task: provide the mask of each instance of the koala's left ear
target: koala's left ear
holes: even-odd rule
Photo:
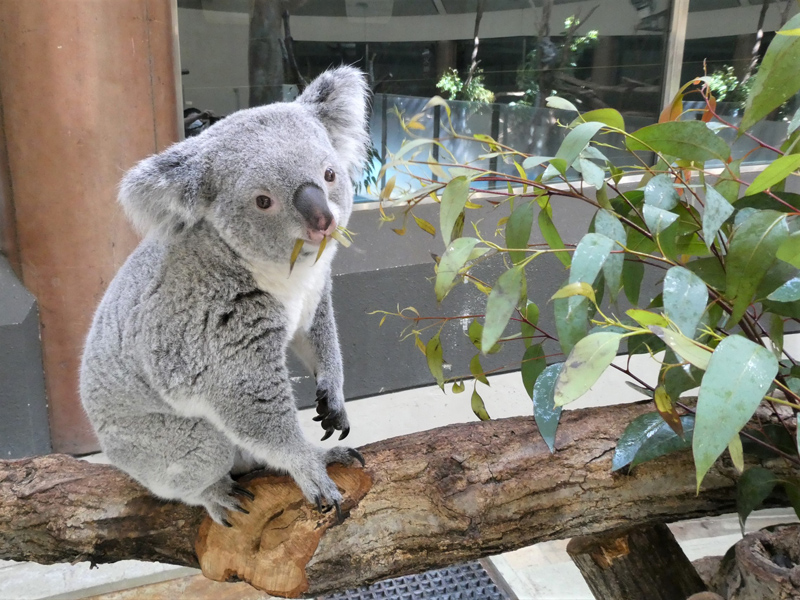
[[[333,145],[350,170],[352,178],[357,178],[365,160],[369,141],[367,127],[368,90],[364,73],[354,67],[342,66],[324,73],[312,81],[297,100],[307,106],[315,113],[326,129]]]

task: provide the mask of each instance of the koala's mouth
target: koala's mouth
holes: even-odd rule
[[[325,238],[330,236],[337,228],[337,224],[335,219],[331,219],[327,227],[323,229],[318,229],[314,227],[308,227],[306,231],[306,235],[303,242],[316,246],[319,246]]]

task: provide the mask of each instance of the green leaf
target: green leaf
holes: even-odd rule
[[[458,281],[457,277],[459,272],[469,260],[472,251],[479,241],[478,239],[466,237],[453,240],[448,246],[439,263],[434,288],[437,301],[441,302]]]
[[[587,233],[579,242],[573,254],[569,280],[570,283],[585,282],[592,285],[595,281],[608,257],[616,245],[613,240],[606,236],[598,233]]]
[[[533,336],[537,335],[537,330],[532,326],[538,324],[539,314],[539,307],[534,303],[528,300],[524,313],[525,319],[532,324],[531,326],[526,322],[522,320],[521,327],[521,334],[523,338],[523,342],[526,348],[531,346],[533,342]]]
[[[622,277],[623,288],[628,301],[634,306],[638,305],[642,280],[644,275],[644,263],[636,259],[626,259],[623,266]]]
[[[595,292],[591,285],[588,283],[580,281],[578,282],[568,284],[559,289],[551,298],[551,300],[566,298],[568,298],[579,295],[588,298],[592,303],[596,303]]]
[[[778,481],[777,477],[769,470],[759,466],[754,466],[743,473],[737,483],[737,509],[742,535],[745,535],[745,524],[747,518],[753,510],[757,508],[769,497]]]
[[[800,300],[800,276],[797,276],[785,283],[777,289],[767,296],[768,300],[780,302],[792,302]]]
[[[459,217],[462,213],[468,199],[470,183],[465,176],[460,176],[453,179],[447,184],[441,197],[440,208],[440,228],[445,245],[449,244],[452,238],[453,230]]]
[[[616,243],[613,251],[606,260],[603,266],[603,273],[613,302],[623,286],[622,280],[625,257],[623,250],[627,243],[627,235],[624,227],[612,213],[604,209],[597,212],[595,219],[595,232],[606,236]]]
[[[782,357],[784,345],[784,322],[781,316],[776,314],[769,315],[768,330],[769,340],[770,338],[773,353],[780,362],[781,357]],[[800,298],[800,278],[798,281],[798,298]]]
[[[485,374],[480,361],[480,354],[476,354],[471,360],[469,365],[470,371],[474,378],[478,381],[488,386],[490,384]]]
[[[671,178],[665,174],[661,174],[652,178],[646,185],[644,191],[646,204],[665,210],[670,210],[676,206],[679,202],[679,195],[675,189]]]
[[[715,188],[708,186],[706,189],[705,208],[702,219],[703,227],[703,234],[706,246],[711,249],[713,245],[715,237],[719,229],[722,225],[734,212],[734,208]]]
[[[550,96],[546,98],[546,106],[554,109],[571,111],[575,112],[579,112],[575,105],[566,99],[560,96]]]
[[[731,439],[728,445],[728,451],[732,462],[736,470],[741,474],[745,470],[744,457],[744,453],[740,435],[737,432]]]
[[[800,268],[800,232],[794,232],[785,240],[781,244],[778,248],[776,255],[777,258],[797,268]]]
[[[648,228],[653,234],[658,235],[678,220],[678,215],[668,211],[660,209],[651,205],[645,205],[643,208],[643,215]]]
[[[532,396],[534,417],[540,434],[552,453],[554,449],[556,431],[562,410],[561,406],[555,406],[554,399],[554,391],[556,382],[564,363],[557,363],[546,367],[536,380]]]
[[[623,117],[617,110],[610,108],[598,109],[586,112],[575,119],[571,124],[571,127],[581,122],[598,122],[617,129],[624,131],[625,125]]]
[[[532,156],[525,159],[522,164],[523,169],[528,170],[535,167],[540,165],[553,159],[555,157]]]
[[[577,342],[568,357],[556,383],[554,395],[554,401],[557,406],[562,406],[575,400],[587,392],[611,363],[617,353],[622,335],[614,332],[598,332],[587,336]]]
[[[697,367],[703,370],[707,369],[712,353],[698,345],[688,337],[684,336],[678,332],[658,326],[650,326],[649,329],[660,338],[679,356],[684,360]]]
[[[736,207],[740,212],[744,209],[751,208],[762,210],[773,210],[781,212],[797,212],[800,208],[800,194],[798,194],[773,190],[771,193],[782,201],[780,202],[771,196],[764,192],[748,196],[744,196],[736,201]]]
[[[481,342],[483,329],[483,325],[479,322],[477,320],[473,320],[468,329],[468,335],[470,339],[474,346],[480,350],[481,346]]]
[[[567,298],[557,299],[553,301],[556,328],[559,343],[564,354],[568,355],[576,343],[587,334],[589,327],[589,319],[588,314],[589,300],[583,297],[578,296]]]
[[[705,283],[696,275],[683,267],[676,266],[669,269],[665,277],[663,287],[663,301],[665,314],[680,330],[687,337],[694,338],[696,329],[706,308],[708,293]]]
[[[738,335],[733,335],[724,339],[714,351],[700,386],[696,414],[696,432],[693,447],[697,476],[698,491],[703,478],[714,462],[726,448],[733,435],[739,432],[750,419],[766,393],[778,371],[778,361],[770,351]]]
[[[691,261],[686,264],[686,268],[694,273],[708,285],[720,291],[724,291],[726,283],[726,275],[725,271],[717,257],[708,257]]]
[[[471,407],[474,413],[479,419],[483,421],[487,421],[491,419],[491,418],[486,410],[483,400],[477,391],[478,390],[474,390],[471,399]]]
[[[546,210],[540,210],[538,217],[538,224],[541,232],[546,242],[551,249],[564,249],[565,245],[561,237]],[[569,252],[555,252],[556,256],[566,268],[570,268],[571,262],[571,257]]]
[[[788,36],[776,35],[768,48],[747,98],[740,130],[745,131],[768,115],[771,111],[780,106],[800,90],[800,70],[796,68],[800,61],[800,38]],[[800,15],[796,15],[786,23],[784,29],[797,28],[800,23]]]
[[[517,249],[527,249],[528,242],[530,237],[533,219],[533,205],[529,202],[521,202],[514,210],[510,216],[505,229],[507,247]],[[512,252],[508,253],[513,263],[517,264],[526,258],[528,252]]]
[[[463,393],[465,390],[465,385],[463,381],[457,381],[452,384],[451,392],[455,394]]]
[[[740,170],[742,159],[738,159],[728,164],[726,170],[721,173],[716,183],[713,188],[730,203],[736,202],[739,197],[739,191],[741,184],[736,179],[740,178]]]
[[[593,136],[603,127],[603,123],[593,122],[579,124],[568,133],[556,154],[556,158],[563,159],[568,167],[577,160],[580,154],[589,143]],[[565,168],[562,172],[562,175],[566,172]]]
[[[726,297],[733,302],[733,311],[729,323],[731,325],[737,324],[752,301],[753,295],[765,273],[775,260],[777,250],[789,234],[785,214],[774,211],[759,211],[748,218],[735,229],[732,236],[726,262]]]
[[[794,511],[796,516],[800,519],[800,479],[796,478],[790,478],[784,482],[784,490]]]
[[[430,371],[440,388],[444,391],[443,364],[443,351],[439,336],[439,332],[428,341],[426,348],[426,356],[428,367]]]
[[[680,364],[680,360],[672,349],[667,348],[665,352],[659,374],[659,381],[663,382],[664,388],[671,399],[674,401],[678,400],[684,392],[698,387],[702,378],[702,371],[690,364]]]
[[[636,458],[638,464],[677,450],[689,447],[693,428],[693,418],[689,416],[680,417],[685,437],[690,441],[685,441],[675,434],[673,430],[668,426],[657,412],[642,414],[629,424],[618,441],[612,461],[612,471],[616,471],[631,463]],[[643,450],[645,444],[649,447]]]
[[[500,338],[519,300],[523,284],[524,271],[519,267],[514,267],[501,275],[498,279],[490,294],[487,302],[481,346],[482,352],[487,353]]]
[[[763,191],[781,182],[800,167],[800,154],[784,155],[778,158],[768,165],[754,180],[750,185],[745,192],[745,196],[750,196]]]
[[[534,384],[547,365],[542,345],[538,344],[526,349],[521,362],[521,374],[524,386],[529,396],[533,397]]]
[[[704,123],[696,121],[680,121],[659,123],[642,128],[626,138],[626,145],[630,151],[649,151],[653,149],[658,152],[673,157],[702,163],[709,160],[716,159],[726,162],[730,155],[730,149],[726,143],[707,128]]]
[[[663,315],[640,309],[630,309],[625,313],[640,325],[644,327],[648,327],[651,325],[655,325],[663,327],[667,327],[668,323]]]
[[[681,421],[670,396],[663,385],[656,388],[654,394],[654,403],[657,410],[663,419],[677,435],[683,437],[683,433]]]
[[[631,463],[631,469],[642,463],[679,451],[687,450],[691,447],[694,430],[694,417],[687,415],[680,418],[681,426],[683,430],[683,437],[677,435],[663,419],[657,429],[646,439],[642,443]]]
[[[578,162],[584,181],[593,187],[597,190],[602,190],[605,180],[605,171],[590,160],[579,157]]]

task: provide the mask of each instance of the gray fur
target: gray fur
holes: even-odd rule
[[[362,73],[344,66],[323,74],[294,102],[238,111],[204,132],[139,163],[123,179],[119,198],[131,220],[147,235],[116,276],[97,310],[84,353],[80,382],[83,405],[110,460],[161,497],[205,506],[212,518],[223,523],[226,511],[238,507],[230,472],[265,465],[289,472],[310,501],[337,504],[342,497],[326,471],[326,463],[354,461],[353,451],[340,447],[325,451],[310,444],[301,433],[286,365],[286,352],[291,346],[317,376],[320,419],[327,432],[350,430],[344,407],[342,363],[330,298],[330,263],[337,245],[331,242],[316,264],[316,248],[306,245],[290,275],[288,261],[297,238],[309,239],[313,226],[295,206],[298,190],[313,186],[338,225],[346,225],[352,208],[353,176],[364,160],[366,138],[366,89]],[[255,205],[258,195],[269,195],[274,205],[264,211]],[[337,173],[334,182],[324,180],[327,167]]]

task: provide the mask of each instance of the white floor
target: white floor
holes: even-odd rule
[[[193,574],[195,570],[167,565],[129,561],[89,569],[88,564],[43,566],[35,564],[0,561],[0,600],[72,600]],[[471,411],[468,393],[444,395],[435,385],[351,402],[347,406],[352,429],[347,441],[349,445],[358,446],[379,440],[454,423],[477,420]],[[494,565],[520,600],[592,600],[591,594],[565,552],[566,540],[540,544],[492,558]],[[736,516],[728,516],[678,523],[670,526],[690,559],[721,554],[741,537]],[[490,377],[491,387],[480,386],[488,413],[494,418],[531,414],[531,402],[523,390],[519,372]],[[643,399],[641,395],[624,384],[625,376],[610,368],[586,396],[566,408],[572,409],[637,401]],[[780,509],[754,513],[748,520],[748,531],[772,524],[796,520],[793,511]],[[632,358],[633,371],[652,382],[658,373],[658,364],[646,355]],[[301,423],[309,439],[318,440],[320,435],[319,424],[312,421],[314,410],[301,411]],[[786,349],[794,355],[800,354],[800,334],[786,337]],[[615,360],[622,365],[628,360],[622,355]],[[334,439],[321,444],[336,445]]]

